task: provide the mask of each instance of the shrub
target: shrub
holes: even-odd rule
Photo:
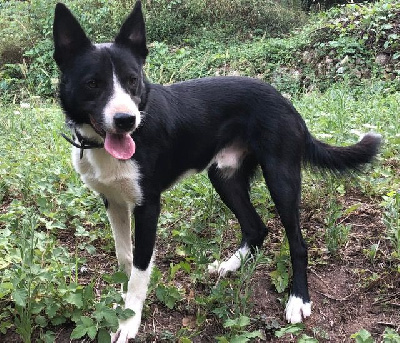
[[[151,41],[165,41],[177,43],[184,37],[191,36],[201,36],[205,30],[212,29],[215,38],[216,34],[226,38],[234,35],[238,38],[245,38],[251,35],[265,35],[269,37],[275,37],[289,32],[305,22],[306,16],[300,9],[300,1],[296,0],[285,2],[266,0],[194,0],[187,1],[177,0],[167,1],[161,0],[147,1],[146,9],[148,24],[148,33]]]
[[[294,2],[285,6],[266,0],[259,1],[229,0],[173,0],[169,1],[159,0],[143,0],[148,26],[148,40],[177,44],[187,36],[199,37],[212,31],[213,39],[222,39],[230,37],[244,37],[249,34],[264,34],[274,36],[288,32],[299,23],[299,18],[305,18]],[[52,57],[52,27],[54,3],[43,0],[33,0],[29,2],[5,1],[0,3],[1,16],[0,21],[0,90],[3,99],[22,98],[32,95],[50,97],[55,95],[58,73]],[[79,20],[89,36],[96,42],[110,41],[118,31],[120,24],[133,7],[135,0],[116,1],[96,0],[70,0],[65,2],[75,14],[79,15]],[[23,17],[20,13],[27,13]]]

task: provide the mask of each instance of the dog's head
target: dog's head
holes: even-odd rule
[[[122,26],[113,43],[93,44],[86,35],[79,23],[65,5],[59,3],[56,7],[53,29],[54,43],[54,58],[61,72],[60,85],[60,100],[68,121],[87,139],[98,141],[104,141],[104,147],[114,157],[120,159],[128,159],[135,153],[135,145],[130,134],[139,127],[141,119],[140,109],[145,105],[146,97],[146,84],[143,73],[143,67],[148,51],[146,45],[145,25],[140,1],[137,1],[135,7]]]

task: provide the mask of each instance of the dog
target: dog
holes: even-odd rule
[[[213,77],[196,79],[165,86],[151,83],[144,75],[143,68],[148,53],[144,18],[139,0],[112,43],[93,44],[69,9],[63,4],[56,4],[53,29],[54,43],[54,58],[60,70],[59,99],[72,133],[72,163],[84,183],[103,198],[113,233],[118,262],[129,278],[124,306],[134,311],[134,316],[120,322],[118,331],[112,335],[113,342],[125,342],[137,335],[141,320],[141,314],[147,291],[153,262],[161,193],[188,173],[207,170],[210,181],[222,200],[238,219],[242,235],[237,251],[226,261],[212,263],[209,268],[223,276],[238,269],[243,259],[262,246],[268,230],[249,199],[250,181],[256,170],[260,168],[288,238],[293,272],[293,278],[289,299],[285,309],[286,320],[291,323],[299,323],[312,313],[307,281],[307,249],[300,230],[299,209],[301,186],[301,169],[304,164],[338,173],[359,168],[372,161],[378,152],[381,139],[380,135],[368,133],[356,144],[345,147],[331,146],[314,138],[308,130],[304,121],[291,103],[270,85],[260,80],[243,77]],[[131,216],[133,212],[135,225],[133,250],[131,235]]]

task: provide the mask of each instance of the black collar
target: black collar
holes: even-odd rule
[[[74,135],[77,139],[79,142],[79,144],[77,143],[72,139],[63,133],[60,133],[61,136],[74,146],[80,149],[80,159],[84,158],[83,157],[83,153],[85,149],[90,149],[103,148],[104,144],[89,140],[90,139],[84,138],[75,128],[74,133]]]

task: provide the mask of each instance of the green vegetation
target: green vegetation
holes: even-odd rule
[[[290,97],[314,134],[330,144],[350,144],[356,142],[362,133],[372,130],[383,135],[384,143],[378,160],[362,174],[348,178],[332,178],[304,171],[302,221],[310,250],[310,276],[324,275],[314,294],[321,302],[319,312],[332,306],[340,319],[346,317],[343,307],[357,307],[359,299],[368,299],[376,314],[387,312],[394,322],[382,321],[385,325],[365,327],[367,320],[341,337],[317,311],[313,312],[314,324],[287,325],[281,319],[291,274],[287,244],[261,175],[253,181],[252,199],[262,217],[271,229],[263,250],[244,263],[238,275],[219,280],[207,274],[207,264],[226,255],[239,240],[238,223],[221,202],[204,174],[186,179],[165,194],[159,228],[157,260],[144,313],[145,330],[138,335],[141,341],[152,340],[188,342],[202,334],[219,342],[244,342],[262,339],[277,342],[314,342],[351,340],[357,342],[399,342],[400,319],[397,312],[400,274],[400,91],[400,36],[400,4],[396,1],[384,0],[371,4],[354,4],[333,8],[329,11],[307,15],[300,11],[301,4],[296,2],[190,0],[144,1],[149,32],[150,54],[145,71],[153,82],[167,83],[204,76],[237,74],[257,77],[269,82]],[[112,305],[123,303],[115,286],[127,280],[116,268],[112,236],[101,201],[84,187],[70,164],[70,146],[58,135],[64,128],[62,112],[54,100],[58,73],[52,59],[51,25],[54,6],[49,1],[33,0],[29,2],[0,1],[0,147],[0,341],[18,336],[23,341],[51,342],[64,331],[68,338],[88,338],[107,343],[110,331],[116,328],[118,320],[132,314]],[[90,36],[96,41],[111,40],[134,1],[72,0],[66,2],[79,17]],[[339,290],[341,269],[353,284],[352,293],[346,288],[336,297],[322,288],[332,281]],[[153,317],[159,320],[158,329],[151,330]],[[175,319],[172,326],[164,318]]]

